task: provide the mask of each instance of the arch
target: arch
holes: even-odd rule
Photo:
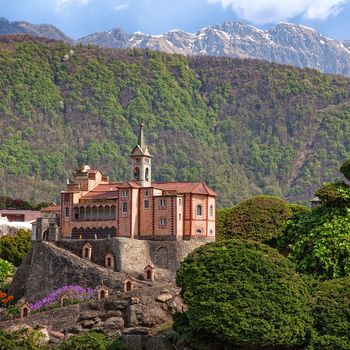
[[[150,175],[149,174],[150,172],[148,167],[146,167],[145,172],[145,180],[148,181],[149,181]]]
[[[110,269],[114,269],[115,264],[114,259],[114,257],[112,253],[108,253],[107,255],[106,253],[105,260],[105,266]]]
[[[199,203],[196,207],[196,216],[202,216],[203,214],[203,206],[200,204]]]
[[[74,207],[73,210],[73,216],[74,220],[79,220],[79,209],[78,207]]]
[[[100,220],[105,220],[104,211],[104,207],[101,205],[100,205],[97,210],[97,219]]]
[[[98,213],[98,209],[97,206],[92,206],[91,211],[91,220],[96,220],[97,218]]]
[[[97,298],[98,299],[103,299],[108,297],[109,295],[109,290],[106,286],[102,284],[101,286],[100,284],[100,286],[96,288]]]
[[[122,213],[127,213],[128,209],[128,207],[127,202],[123,202],[122,205]]]
[[[152,278],[152,272],[149,268],[149,270],[147,270],[146,276],[147,280],[151,280]]]
[[[29,309],[27,307],[23,307],[22,313],[23,317],[27,317],[29,313]]]
[[[92,207],[88,206],[86,208],[86,220],[89,221],[91,220],[91,208]]]
[[[132,289],[132,285],[131,281],[127,281],[126,284],[126,291],[130,291]]]
[[[86,259],[89,255],[89,248],[85,247],[87,248],[84,248],[84,256]]]
[[[82,258],[86,259],[91,260],[92,252],[92,247],[90,243],[86,243],[83,247],[82,252]]]
[[[147,265],[144,269],[144,279],[148,281],[154,281],[154,266],[151,265]]]
[[[139,167],[135,167],[134,170],[134,179],[136,180],[140,180],[140,171]]]
[[[112,220],[115,220],[116,218],[116,206],[114,205],[113,204],[110,208],[110,214],[109,218]]]
[[[160,247],[157,251],[157,264],[159,267],[166,268],[168,267],[168,251],[166,247]]]
[[[117,236],[116,227],[115,228],[114,226],[110,228],[110,236],[112,237],[116,237]]]
[[[199,235],[203,233],[202,229],[200,228],[199,227],[196,231],[196,234],[200,234]]]
[[[106,292],[103,290],[101,290],[100,293],[100,299],[104,299],[106,295]]]
[[[71,238],[74,239],[78,239],[79,237],[79,231],[77,227],[75,227],[72,229]]]

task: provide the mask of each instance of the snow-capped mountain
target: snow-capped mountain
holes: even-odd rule
[[[350,76],[350,40],[342,42],[327,38],[314,29],[300,25],[282,22],[270,30],[261,30],[251,25],[240,22],[225,22],[221,25],[215,25],[204,28],[195,33],[189,33],[179,29],[175,29],[160,35],[150,35],[139,32],[130,34],[119,28],[115,28],[110,31],[95,33],[77,40],[84,45],[91,44],[112,48],[145,48],[186,55],[206,55],[261,59],[277,63],[288,64],[299,67],[306,67],[315,68],[323,72]],[[71,44],[76,42],[54,26],[46,24],[36,25],[25,22],[11,22],[4,18],[0,18],[0,34],[26,34],[64,41]]]
[[[23,21],[11,22],[4,17],[0,17],[0,34],[26,34],[34,36],[43,37],[50,39],[57,40],[62,40],[70,44],[74,44],[74,40],[70,38],[57,28],[51,25],[47,24],[43,24],[37,25],[33,24]]]
[[[181,30],[172,30],[161,35],[149,35],[138,32],[129,35],[119,27],[110,31],[93,34],[78,40],[84,44],[93,44],[105,47],[123,48],[127,47],[138,48],[144,48],[188,55],[209,55],[260,59],[302,67],[316,68],[323,72],[340,74],[350,76],[350,41],[342,43],[325,37],[314,29],[300,25],[288,23],[281,23],[272,29],[265,31],[241,22],[225,22],[221,25],[216,25],[201,29],[195,34],[185,32]]]

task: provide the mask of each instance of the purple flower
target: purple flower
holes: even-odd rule
[[[60,301],[61,296],[64,292],[69,298],[69,300],[76,301],[81,301],[93,299],[95,295],[95,290],[90,288],[84,288],[78,285],[68,285],[63,287],[62,287],[55,290],[48,295],[41,299],[35,302],[30,304],[31,310],[37,311],[43,308],[51,305]]]

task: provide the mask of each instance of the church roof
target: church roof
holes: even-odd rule
[[[118,198],[119,189],[124,188],[137,188],[142,187],[133,181],[128,181],[130,182],[112,183],[104,184],[100,184],[96,186],[91,190],[84,195],[83,194],[82,199],[114,199]]]
[[[164,191],[170,191],[180,193],[180,194],[185,193],[201,194],[213,196],[217,196],[217,193],[207,186],[205,183],[201,182],[166,182],[162,183],[152,183],[153,187],[158,188]]]
[[[55,212],[60,211],[61,206],[54,203],[50,204],[49,206],[45,207],[40,210],[42,212]]]

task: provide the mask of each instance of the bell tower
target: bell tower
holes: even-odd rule
[[[139,182],[142,187],[147,187],[151,186],[151,160],[153,157],[149,152],[148,147],[146,144],[143,129],[144,125],[145,124],[141,123],[138,138],[137,144],[132,151],[130,156],[132,161],[132,179]]]

